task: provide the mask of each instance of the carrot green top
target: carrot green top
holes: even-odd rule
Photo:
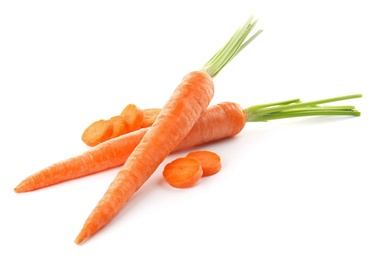
[[[253,21],[255,17],[251,16],[233,35],[230,39],[224,46],[223,48],[219,50],[216,54],[212,56],[208,62],[203,66],[202,70],[206,72],[213,78],[223,69],[226,64],[227,64],[242,50],[262,32],[262,29],[259,30],[250,37],[247,37],[255,26],[258,20]]]
[[[307,116],[324,115],[340,115],[359,116],[360,112],[356,110],[354,106],[318,106],[321,104],[350,99],[357,98],[361,98],[363,94],[355,94],[351,95],[337,97],[313,101],[307,102],[301,102],[300,99],[296,99],[288,100],[280,102],[258,105],[252,106],[245,109],[247,122],[253,122],[266,121],[278,119],[297,117]]]

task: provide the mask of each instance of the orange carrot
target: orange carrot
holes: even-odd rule
[[[133,150],[141,140],[144,135],[148,130],[148,128],[142,128],[142,129],[114,138],[89,149],[85,152],[71,158],[56,163],[31,175],[24,180],[15,188],[15,192],[26,192],[42,188],[69,180],[78,178],[93,174],[104,170],[120,166],[125,162]],[[244,110],[238,104],[231,102],[223,102],[209,107],[201,116],[186,137],[173,150],[173,152],[210,142],[219,140],[233,136],[239,133],[243,128],[246,122]]]
[[[168,183],[172,186],[176,188],[188,188],[194,186],[201,178],[203,174],[202,167],[199,160],[195,158],[191,157],[180,157],[167,164],[164,168],[163,172],[163,176]]]
[[[87,219],[75,240],[75,244],[80,244],[95,234],[100,229],[110,222],[139,188],[144,184],[162,162],[169,154],[186,136],[208,106],[213,96],[214,90],[213,79],[219,72],[248,43],[244,41],[255,25],[252,16],[246,22],[233,36],[228,43],[209,60],[201,70],[189,72],[181,81],[161,110],[156,120],[133,151],[119,171],[107,190]],[[249,39],[254,39],[259,33]]]
[[[110,120],[105,120],[101,119],[94,122],[86,128],[82,135],[82,141],[86,144],[90,146],[94,146],[107,140],[112,136],[113,130],[112,124]]]
[[[197,151],[193,151],[187,154],[186,157],[189,157],[197,159],[200,163],[203,171],[203,176],[209,176],[217,173],[221,170],[222,166],[221,159],[219,155],[211,151],[205,150],[199,150]]]
[[[244,109],[238,104],[231,102],[224,102],[211,106],[204,112],[188,134],[172,151],[178,151],[192,147],[234,136],[241,132],[246,122],[255,122],[286,118],[298,116],[329,115],[329,111],[332,111],[332,115],[340,115],[359,116],[360,112],[351,107],[341,107],[333,106],[329,108],[316,106],[317,104],[361,97],[361,95],[351,95],[347,96],[311,102],[302,103],[297,99],[254,106]],[[18,193],[32,191],[69,180],[87,176],[108,169],[120,166],[123,164],[148,130],[148,128],[145,128],[114,138],[98,145],[79,155],[56,163],[31,175],[18,184],[14,190]],[[305,112],[314,105],[315,111],[312,110],[307,113]],[[294,107],[299,105],[301,109]],[[266,112],[271,110],[270,114]]]
[[[111,117],[109,120],[111,121],[113,130],[112,134],[109,139],[114,138],[120,136],[129,132],[129,128],[128,124],[125,119],[121,116],[119,115],[118,115]]]
[[[154,122],[158,116],[161,110],[160,108],[146,108],[148,109],[143,109],[143,121],[141,125],[141,128],[143,128],[151,126]]]
[[[123,110],[120,115],[121,115],[122,119],[123,117],[127,123],[128,127],[128,132],[131,132],[139,129],[141,126],[143,119],[143,112],[139,107],[134,104],[128,104]]]

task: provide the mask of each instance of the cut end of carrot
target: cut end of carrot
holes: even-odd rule
[[[201,151],[195,151],[188,153],[186,157],[191,157],[196,159],[200,162],[203,172],[203,176],[209,176],[217,173],[221,170],[222,166],[221,160],[219,155],[211,151],[203,150],[199,150]]]
[[[87,127],[83,133],[82,137],[82,141],[86,144],[90,146],[95,146],[98,144],[108,140],[111,136],[113,132],[113,129],[112,124],[110,120],[105,120],[101,119],[92,123],[91,125]]]
[[[141,127],[143,120],[144,117],[143,110],[134,104],[128,104],[123,110],[120,115],[123,119],[124,118],[128,125],[128,131],[131,132],[137,130]]]
[[[163,176],[168,183],[172,186],[176,188],[188,188],[193,186],[199,181],[202,176],[203,172],[200,164],[198,160],[194,158],[190,157],[181,157],[183,158],[178,158],[174,160],[166,165],[163,172]]]

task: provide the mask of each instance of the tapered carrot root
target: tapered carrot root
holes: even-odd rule
[[[147,130],[145,128],[137,131],[130,133],[121,136],[107,141],[89,149],[85,152],[76,156],[56,163],[31,175],[18,184],[14,190],[14,191],[18,193],[31,191],[73,179],[79,178],[121,165],[125,162],[131,152],[138,144]]]
[[[199,118],[208,106],[213,96],[214,90],[213,78],[246,46],[261,33],[261,29],[248,39],[246,38],[255,26],[257,21],[253,21],[252,15],[244,25],[239,28],[222,49],[217,52],[200,70],[191,72],[186,75],[170,97],[160,112],[156,120],[144,136],[122,167],[104,195],[86,220],[83,227],[74,242],[79,244],[92,236],[100,229],[110,222],[132,196],[148,179],[167,156],[187,135],[196,123]]]
[[[203,175],[204,177],[212,175],[217,173],[221,170],[222,166],[221,159],[219,155],[211,151],[205,150],[200,150],[196,151],[193,151],[187,154],[186,157],[189,157],[197,159],[200,163],[203,171]]]
[[[163,172],[163,176],[168,183],[172,186],[176,188],[188,188],[194,186],[201,178],[203,174],[203,170],[200,162],[198,159],[191,157],[182,157],[176,159],[169,163],[165,166]]]
[[[92,147],[87,151],[74,157],[56,163],[28,177],[19,184],[14,190],[19,193],[31,191],[73,179],[79,178],[122,165],[126,160],[148,130],[148,128],[145,128],[111,139],[94,147]],[[233,136],[239,133],[243,128],[246,122],[244,110],[238,104],[231,102],[224,102],[209,107],[201,116],[186,137],[172,151],[177,151],[210,142],[219,140]]]
[[[110,222],[115,215],[123,208],[125,204],[131,197],[148,179],[161,163],[189,132],[202,114],[208,106],[213,96],[214,90],[214,85],[211,76],[203,71],[194,71],[186,75],[183,79],[161,111],[153,125],[148,130],[137,147],[133,151],[126,161],[109,187],[104,195],[86,220],[84,226],[75,240],[75,243],[79,244],[93,235],[100,229]]]

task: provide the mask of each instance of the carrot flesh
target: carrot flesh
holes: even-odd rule
[[[161,110],[160,108],[145,108],[147,109],[143,109],[143,120],[141,126],[141,128],[150,127],[154,122],[158,116]]]
[[[173,187],[178,188],[188,188],[194,186],[201,178],[203,174],[203,170],[199,160],[195,158],[191,157],[182,157],[176,159],[169,163],[164,167],[163,174],[164,179]]]
[[[89,146],[95,146],[109,139],[113,133],[113,129],[112,124],[110,120],[106,120],[102,119],[94,122],[86,128],[81,137],[82,141]]]
[[[199,151],[194,151],[190,152],[185,156],[187,157],[194,158],[198,160],[200,163],[203,171],[203,175],[204,177],[212,175],[217,173],[222,169],[222,165],[220,156],[217,154],[211,151],[205,150],[197,150]]]
[[[128,132],[131,132],[139,129],[140,128],[144,117],[142,109],[141,109],[137,106],[134,104],[128,104],[123,110],[120,115],[123,119],[124,118],[128,126]]]
[[[112,124],[113,131],[109,139],[114,138],[127,133],[129,132],[129,128],[128,124],[125,119],[121,116],[119,115],[117,115],[112,117],[108,120],[110,120]]]

